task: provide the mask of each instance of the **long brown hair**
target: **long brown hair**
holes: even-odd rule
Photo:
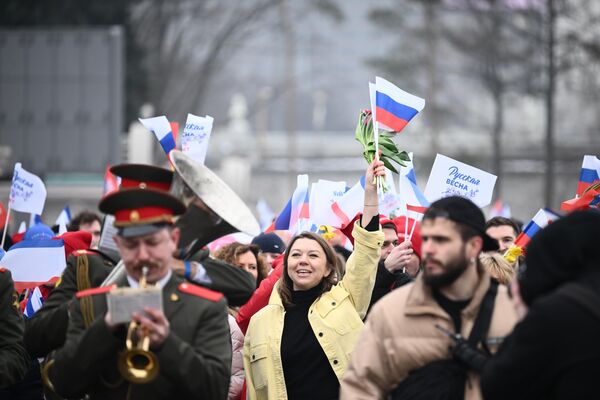
[[[340,270],[340,262],[334,251],[328,243],[320,236],[314,233],[308,232],[302,232],[294,237],[290,242],[284,254],[283,265],[283,271],[279,283],[278,292],[285,308],[294,304],[291,300],[293,288],[293,283],[288,272],[288,260],[290,252],[295,242],[299,239],[308,239],[316,241],[322,248],[326,256],[326,266],[331,272],[328,276],[323,278],[321,282],[321,294],[330,290],[338,281]]]

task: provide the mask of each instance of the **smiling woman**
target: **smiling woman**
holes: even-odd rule
[[[280,297],[285,306],[292,305],[292,291],[305,291],[320,286],[320,292],[325,292],[330,290],[337,281],[340,269],[339,260],[332,249],[325,240],[318,235],[310,232],[303,232],[292,239],[284,256],[284,268],[281,281],[278,287]]]
[[[363,326],[362,320],[366,314],[374,284],[376,271],[384,236],[379,226],[377,196],[374,177],[384,175],[383,163],[375,162],[367,169],[363,216],[361,220],[356,222],[353,230],[354,250],[347,262],[344,278],[339,280],[339,261],[330,245],[318,235],[308,232],[301,233],[292,239],[283,257],[283,272],[270,297],[269,304],[251,318],[244,343],[244,365],[249,399],[337,399],[339,395],[339,382],[345,371],[358,336]]]

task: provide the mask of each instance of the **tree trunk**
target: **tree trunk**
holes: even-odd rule
[[[555,175],[554,168],[555,151],[554,146],[554,102],[556,73],[554,49],[555,43],[555,4],[554,0],[548,0],[547,3],[547,63],[547,76],[546,105],[546,130],[545,153],[545,204],[549,207],[553,206],[554,184]]]
[[[502,145],[501,140],[503,128],[504,116],[504,105],[503,101],[502,90],[497,87],[492,94],[494,105],[494,118],[492,136],[493,167],[493,171],[497,175],[496,186],[496,198],[500,199],[502,195],[502,191],[501,190],[503,177],[502,166]]]
[[[435,1],[428,1],[424,3],[425,11],[426,41],[428,50],[426,60],[427,95],[429,128],[431,132],[431,145],[432,153],[435,154],[439,152],[438,140],[440,127],[438,114],[437,95],[438,90],[437,71],[437,35],[436,31],[438,23],[435,8],[439,2]]]

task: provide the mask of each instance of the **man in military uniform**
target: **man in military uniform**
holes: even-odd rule
[[[46,368],[47,375],[56,392],[66,397],[81,397],[86,394],[92,399],[145,399],[172,398],[225,399],[229,383],[231,356],[231,344],[227,319],[227,304],[222,294],[190,284],[172,271],[173,254],[177,248],[180,232],[173,224],[173,217],[184,212],[186,208],[180,201],[166,193],[152,189],[124,189],[106,196],[100,203],[100,211],[115,215],[115,225],[119,230],[115,240],[125,266],[126,275],[115,282],[118,287],[138,287],[143,269],[147,269],[147,282],[162,287],[163,310],[146,307],[143,313],[134,313],[132,317],[148,335],[152,352],[156,355],[160,367],[157,379],[142,385],[130,383],[119,374],[117,367],[118,356],[125,346],[126,326],[113,324],[107,308],[105,294],[113,287],[104,287],[78,292],[76,301],[70,304],[71,315],[65,346],[57,352]]]
[[[29,357],[23,345],[22,341],[24,328],[22,316],[18,308],[18,301],[10,271],[0,267],[0,398],[5,398],[4,390],[22,379],[26,372],[29,366]]]
[[[111,257],[96,249],[77,251],[67,259],[67,264],[61,278],[44,303],[43,307],[35,313],[31,319],[27,320],[24,341],[27,350],[33,357],[44,357],[53,350],[62,347],[65,341],[68,322],[68,303],[73,299],[76,292],[100,286],[112,271],[116,263]],[[210,258],[207,251],[201,250],[186,257],[191,263],[187,264],[180,260],[174,260],[172,267],[176,273],[194,283],[223,293],[231,306],[242,306],[254,292],[255,284],[251,275],[235,266]],[[174,175],[171,171],[157,167],[139,164],[122,164],[111,167],[111,172],[121,178],[120,189],[147,188],[168,191]]]

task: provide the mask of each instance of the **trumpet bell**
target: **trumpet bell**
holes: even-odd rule
[[[151,382],[158,376],[159,370],[159,364],[155,355],[151,352],[139,349],[135,349],[131,350],[127,350],[121,353],[118,364],[119,371],[123,378],[132,383],[137,384],[143,384]]]

